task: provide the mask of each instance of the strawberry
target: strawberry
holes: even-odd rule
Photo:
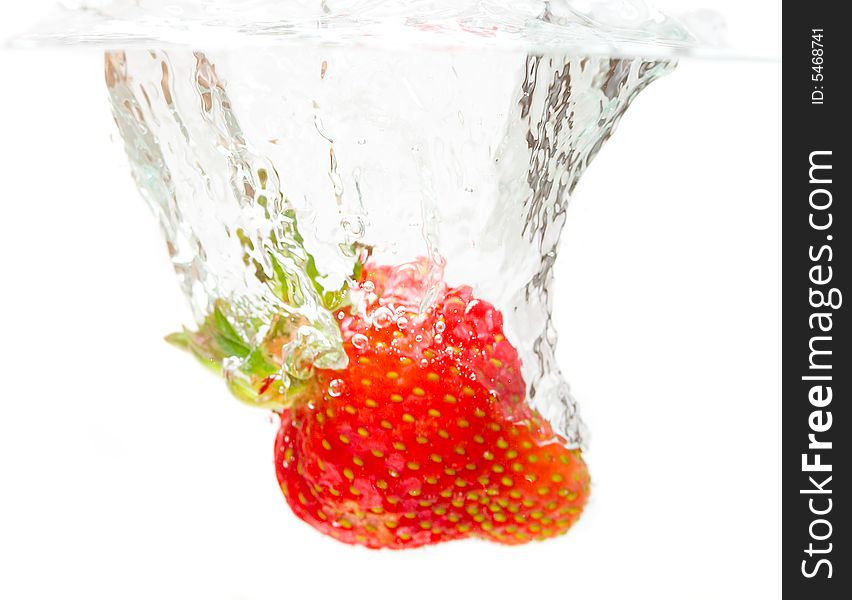
[[[470,287],[429,283],[423,261],[399,269],[366,265],[360,278],[367,310],[351,314],[339,313],[339,324],[349,365],[345,370],[317,369],[290,406],[281,410],[281,423],[275,444],[275,466],[279,484],[294,514],[315,528],[344,542],[375,548],[407,548],[467,537],[478,537],[510,545],[563,534],[578,517],[589,495],[589,476],[580,451],[566,448],[564,440],[525,402],[525,385],[517,352],[503,334],[502,314],[486,301],[474,297]],[[423,312],[418,304],[424,296],[435,298]]]
[[[393,268],[366,264],[371,248],[353,244],[353,280],[359,282],[361,294],[351,294],[348,284],[330,293],[319,283],[319,270],[299,233],[294,210],[282,195],[275,204],[275,234],[261,243],[237,229],[245,266],[252,268],[263,297],[216,298],[196,331],[186,329],[166,337],[169,342],[194,354],[203,364],[223,374],[232,393],[246,404],[279,411],[281,423],[275,446],[276,475],[282,491],[296,515],[320,531],[345,542],[376,548],[404,548],[475,536],[512,545],[563,534],[579,516],[589,494],[589,476],[579,450],[568,449],[546,421],[526,404],[519,354],[504,335],[502,316],[489,302],[475,297],[469,286],[450,287],[429,277],[428,260]],[[268,173],[257,173],[263,190]]]

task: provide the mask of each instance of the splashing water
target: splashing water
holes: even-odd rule
[[[59,0],[68,10],[18,41],[27,44],[91,44],[111,47],[161,47],[175,43],[204,49],[278,45],[289,42],[335,45],[352,43],[388,48],[423,46],[436,48],[477,46],[504,49],[571,52],[577,55],[638,56],[725,55],[720,39],[724,29],[720,16],[704,11],[673,16],[654,9],[643,0],[286,0],[204,0]]]
[[[363,259],[410,269],[423,256],[430,268],[419,308],[428,307],[439,284],[468,285],[503,312],[506,335],[521,355],[528,402],[575,446],[583,443],[583,426],[555,359],[556,332],[551,321],[553,266],[571,191],[634,97],[646,85],[675,66],[670,60],[611,58],[552,51],[478,48],[388,51],[367,46],[294,44],[269,49],[247,48],[202,53],[180,48],[156,51],[131,49],[106,54],[106,75],[113,109],[139,188],[160,220],[179,279],[200,324],[215,323],[196,335],[215,338],[217,351],[204,358],[221,365],[233,392],[260,406],[281,406],[289,388],[308,378],[312,367],[339,369],[347,366],[336,318],[346,296],[363,310],[372,288],[358,285],[356,273]],[[408,320],[382,306],[369,316],[375,326],[405,329]],[[180,343],[209,349],[209,341],[184,333]],[[258,395],[257,365],[266,382]]]

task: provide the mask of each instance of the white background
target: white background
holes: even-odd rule
[[[274,427],[266,415],[233,402],[220,382],[161,340],[187,315],[154,220],[135,192],[113,130],[97,52],[56,51],[0,52],[0,184],[0,374],[0,598],[172,599],[397,598],[760,599],[780,596],[780,63],[689,61],[641,94],[576,191],[557,266],[557,316],[561,362],[579,400],[592,436],[588,459],[595,486],[585,515],[568,535],[553,541],[511,548],[471,540],[406,552],[376,552],[346,546],[316,533],[289,514],[271,469]],[[4,30],[22,19],[21,7],[0,9]]]

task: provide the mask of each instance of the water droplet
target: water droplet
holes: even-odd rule
[[[352,345],[356,348],[360,350],[366,349],[369,344],[369,340],[365,335],[361,334],[354,334],[351,340]]]
[[[348,235],[354,238],[359,239],[365,234],[365,225],[363,219],[359,216],[355,215],[350,217],[344,217],[341,221],[341,226]]]
[[[402,330],[406,328],[408,324],[408,319],[404,317],[399,317],[396,323],[398,328]]]
[[[418,342],[422,342],[423,338],[423,336],[419,334],[415,336],[415,341]]]
[[[343,393],[345,384],[341,379],[334,379],[329,383],[328,392],[329,396],[334,397],[334,398],[338,397]]]
[[[428,360],[424,358],[425,359],[421,359],[420,364],[421,368],[425,368],[428,367],[429,362]]]
[[[343,320],[345,316],[345,312],[343,311],[339,311],[337,315],[337,316],[339,320]]]
[[[372,312],[372,319],[373,325],[377,328],[383,328],[389,326],[393,322],[394,314],[388,307],[381,307]]]
[[[442,343],[442,336],[441,334],[437,334],[434,336],[434,340],[436,344],[438,344]]]
[[[369,293],[373,292],[375,288],[375,284],[371,281],[366,281],[361,284],[361,289],[366,292]]]
[[[434,328],[436,332],[440,334],[441,333],[445,331],[446,326],[444,322],[443,321],[439,321],[435,324]]]

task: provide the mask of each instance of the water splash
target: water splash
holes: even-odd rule
[[[18,40],[22,44],[90,44],[105,47],[163,47],[174,44],[210,49],[243,46],[265,46],[291,43],[356,44],[378,47],[482,47],[541,51],[558,50],[588,55],[670,57],[685,54],[721,54],[722,27],[719,16],[706,12],[674,16],[658,11],[643,0],[287,0],[205,0],[60,0],[69,9]]]
[[[311,276],[312,259],[302,245],[292,206],[282,194],[279,177],[271,162],[257,153],[246,140],[223,84],[205,53],[186,51],[174,60],[165,53],[139,51],[130,60],[125,52],[106,53],[105,73],[114,115],[140,192],[159,219],[175,271],[199,324],[211,320],[224,339],[216,342],[221,352],[206,352],[201,356],[222,369],[231,389],[241,396],[258,386],[252,378],[259,360],[269,364],[261,373],[277,379],[276,389],[288,390],[292,379],[307,380],[312,367],[340,369],[346,366],[339,333],[330,311],[335,297],[317,289]],[[204,339],[176,338],[183,345],[203,347]]]
[[[523,197],[522,218],[516,222],[507,220],[496,211],[486,227],[496,239],[522,239],[528,245],[527,256],[538,261],[521,270],[512,264],[515,257],[507,254],[500,268],[505,272],[517,271],[521,277],[515,280],[517,289],[511,300],[512,317],[507,319],[507,332],[518,340],[520,356],[535,355],[536,361],[525,360],[523,366],[525,380],[529,382],[528,402],[571,441],[581,444],[586,434],[576,404],[562,375],[555,357],[557,335],[553,322],[553,269],[570,196],[588,165],[612,134],[625,111],[638,93],[651,82],[672,70],[675,65],[669,61],[562,56],[530,55],[526,61],[526,74],[517,103],[519,120],[510,122],[505,143],[497,154],[502,161],[527,160],[528,167],[525,182],[508,176],[501,180],[500,187],[506,192],[501,197],[508,212],[514,199]],[[514,155],[522,147],[521,138],[526,142],[523,159]]]
[[[233,391],[247,401],[270,407],[285,405],[288,392],[308,379],[312,368],[344,368],[345,360],[337,322],[344,299],[353,300],[348,310],[364,310],[374,290],[356,283],[359,260],[421,269],[420,256],[429,258],[427,284],[419,293],[421,309],[429,306],[440,284],[468,285],[503,312],[506,335],[521,355],[528,402],[574,445],[583,445],[584,426],[555,359],[556,333],[551,319],[553,266],[571,192],[639,90],[674,67],[672,61],[637,58],[608,58],[557,51],[417,51],[304,44],[263,50],[244,48],[206,54],[178,48],[163,51],[131,50],[106,54],[106,73],[112,105],[139,188],[160,219],[174,266],[200,326],[199,334],[185,333],[180,342],[191,347],[216,348],[201,357],[222,368]],[[405,328],[404,317],[385,307],[368,316],[375,327]]]

